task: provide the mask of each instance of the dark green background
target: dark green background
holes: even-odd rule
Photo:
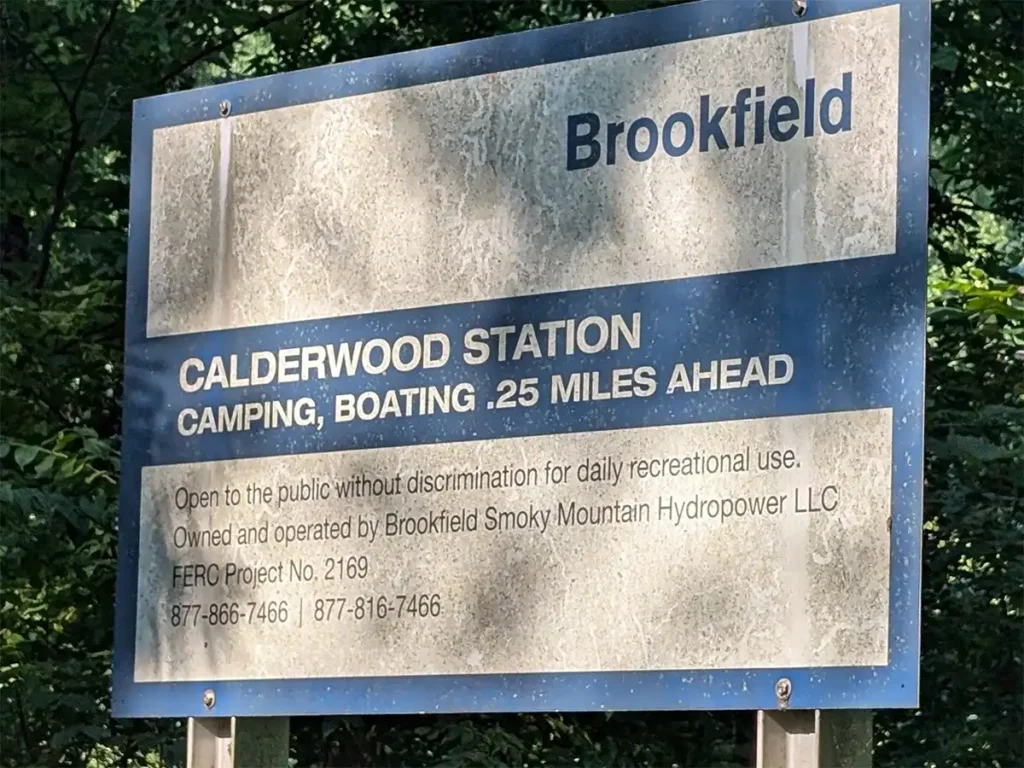
[[[109,706],[129,160],[132,99],[171,90],[515,31],[649,7],[640,2],[350,2],[346,0],[8,0],[0,5],[2,40],[0,111],[2,266],[0,284],[0,765],[170,766],[181,760],[182,723],[110,721]],[[875,765],[883,766],[1024,766],[1021,667],[1024,566],[1024,270],[1019,267],[1024,249],[1024,5],[1016,0],[946,0],[933,6],[931,250],[921,710],[876,713]],[[592,766],[743,766],[751,764],[752,713],[631,714],[342,718],[293,720],[293,755],[299,765]]]

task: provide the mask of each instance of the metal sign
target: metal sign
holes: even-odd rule
[[[136,104],[133,142],[123,477],[114,684],[115,715],[154,716],[541,710],[909,707],[917,702],[925,278],[928,4],[814,0],[799,18],[789,3],[705,2],[145,99]]]

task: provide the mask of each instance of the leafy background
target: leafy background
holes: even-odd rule
[[[544,2],[355,2],[336,0],[9,0],[1,5],[0,172],[2,259],[0,270],[0,481],[2,596],[0,600],[0,765],[158,766],[182,763],[182,723],[111,721],[108,710],[112,635],[131,105],[134,98],[205,84],[603,16],[650,6],[652,2],[560,0]],[[878,766],[1022,766],[1021,588],[1024,583],[1024,266],[1024,163],[1021,146],[1024,117],[1024,4],[1015,0],[945,0],[933,6],[932,147],[922,686],[920,710],[875,713],[875,760]],[[701,713],[329,718],[293,720],[292,756],[298,765],[579,766],[742,766],[751,764],[751,713]]]

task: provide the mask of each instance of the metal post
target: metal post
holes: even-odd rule
[[[872,715],[871,710],[831,710],[820,712],[819,724],[821,765],[839,768],[871,768],[874,741]]]
[[[756,768],[872,768],[872,719],[870,711],[788,710],[758,711]]]
[[[188,725],[187,768],[287,768],[289,764],[289,718],[189,718]]]
[[[189,718],[187,729],[187,768],[233,768],[232,749],[232,718]]]

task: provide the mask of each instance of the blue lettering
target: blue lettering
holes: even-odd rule
[[[627,134],[627,151],[631,159],[637,162],[643,162],[651,158],[658,148],[658,128],[654,121],[647,117],[641,117],[632,123]],[[647,147],[641,151],[638,146],[637,135],[640,129],[645,129],[648,133]]]
[[[692,118],[686,112],[676,112],[669,116],[665,122],[662,134],[662,141],[665,152],[670,156],[679,157],[685,154],[691,147],[693,143],[694,124]],[[682,124],[684,131],[683,143],[677,144],[672,144],[672,132],[677,124]]]
[[[799,118],[799,105],[792,96],[783,96],[772,104],[769,116],[769,133],[776,142],[785,142],[793,138],[798,131],[798,127],[791,124],[785,127],[785,123],[791,123]]]
[[[746,115],[750,109],[750,105],[749,101],[751,94],[751,88],[743,88],[737,92],[735,104],[729,111],[735,116],[735,128],[734,147],[743,147],[745,142],[745,129]]]
[[[602,132],[602,118],[592,111],[570,115],[567,120],[566,168],[571,171],[590,168],[598,164],[604,154],[605,164],[612,166],[622,159],[618,153],[620,140],[624,135],[626,152],[633,162],[647,162],[661,149],[668,157],[677,158],[687,154],[696,144],[699,152],[707,152],[714,148],[724,150],[762,145],[769,139],[775,142],[788,142],[799,134],[810,139],[820,132],[830,135],[852,130],[853,72],[844,72],[840,86],[831,88],[819,99],[820,89],[815,77],[805,79],[801,100],[787,94],[776,98],[766,97],[766,86],[742,87],[724,104],[713,102],[710,94],[699,95],[699,115],[682,111],[671,112],[665,119],[649,116],[607,123]]]
[[[758,100],[755,103],[754,120],[754,144],[757,145],[763,144],[764,140],[765,126],[765,115],[763,98],[765,95],[765,86],[757,86],[755,89],[755,96]]]
[[[581,113],[568,116],[567,127],[567,170],[577,170],[591,167],[597,163],[600,158],[600,145],[595,137],[600,129],[600,119],[595,113]],[[590,152],[585,157],[579,158],[579,148],[586,146]],[[581,135],[578,128],[582,125],[587,127],[587,132]]]
[[[614,122],[608,124],[607,131],[607,136],[606,163],[609,165],[614,165],[616,160],[616,154],[617,150],[616,139],[622,134],[625,129],[625,122]]]
[[[815,111],[814,107],[816,83],[814,78],[809,78],[806,82],[805,90],[804,109],[805,122],[804,129],[804,136],[808,138],[814,136],[815,126]]]
[[[831,135],[841,131],[845,132],[851,130],[852,116],[852,72],[845,72],[842,76],[842,87],[829,89],[824,95],[821,102],[819,116],[822,129],[825,133]],[[833,122],[831,118],[831,104],[838,99],[840,106],[839,120]]]
[[[699,152],[708,152],[710,138],[714,138],[718,149],[729,149],[728,144],[720,124],[727,111],[727,107],[723,106],[718,108],[712,117],[710,113],[710,96],[704,94],[700,99],[700,129]]]

